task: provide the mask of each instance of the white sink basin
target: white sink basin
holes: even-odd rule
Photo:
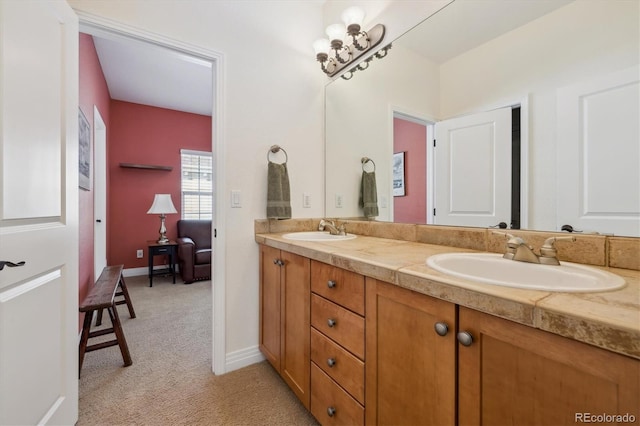
[[[431,256],[427,260],[427,265],[440,272],[454,276],[482,283],[518,288],[559,292],[593,292],[614,290],[622,287],[626,284],[623,278],[609,272],[579,264],[564,262],[559,266],[535,264],[504,259],[501,254],[483,253],[447,253]]]
[[[284,234],[283,238],[290,240],[303,241],[320,241],[324,242],[329,241],[339,241],[355,239],[356,235],[352,234],[342,235],[332,235],[326,231],[310,231],[306,232],[297,232]]]

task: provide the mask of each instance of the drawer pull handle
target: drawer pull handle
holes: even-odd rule
[[[328,366],[331,368],[336,364],[336,362],[335,358],[328,358],[327,361]]]
[[[332,280],[329,280],[327,283],[328,288],[333,289],[331,288],[335,288],[337,284],[336,281]]]
[[[331,319],[328,319],[327,323],[328,327],[332,328],[336,326],[336,320],[329,318]]]
[[[437,322],[434,326],[436,333],[440,336],[446,336],[448,332],[448,327],[446,323],[441,322]]]
[[[473,338],[471,334],[466,331],[462,331],[457,334],[457,339],[462,345],[466,346],[470,346],[473,342]]]
[[[327,414],[329,417],[333,417],[335,415],[336,411],[337,410],[333,407],[328,407],[327,410]]]

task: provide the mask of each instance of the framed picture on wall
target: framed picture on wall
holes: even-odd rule
[[[393,169],[392,173],[393,183],[393,196],[406,196],[405,185],[405,152],[399,152],[393,154]]]
[[[80,108],[78,113],[79,129],[78,135],[79,139],[79,188],[86,190],[91,190],[91,129],[89,123],[81,109]]]

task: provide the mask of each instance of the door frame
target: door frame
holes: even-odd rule
[[[216,183],[213,196],[215,222],[211,224],[215,229],[226,230],[226,199],[216,194],[223,194],[226,186],[225,148],[223,111],[224,101],[224,89],[223,85],[225,65],[223,53],[201,47],[180,41],[81,11],[76,11],[80,24],[80,31],[92,35],[134,40],[165,48],[203,60],[211,62],[213,82],[211,95],[213,100],[212,125],[212,141],[211,145],[215,171]],[[214,232],[212,244],[214,254],[212,265],[213,271],[211,283],[212,287],[212,328],[213,332],[212,345],[212,371],[216,374],[224,374],[226,370],[226,336],[225,311],[226,289],[225,252],[226,241],[225,232]]]

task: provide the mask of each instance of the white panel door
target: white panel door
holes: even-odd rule
[[[106,126],[99,112],[98,108],[94,106],[94,158],[94,187],[93,185],[94,196],[94,281],[98,277],[102,270],[107,266],[106,253],[106,229],[107,225],[106,202]]]
[[[557,227],[568,224],[579,230],[629,236],[640,237],[640,72],[637,66],[593,80],[582,82],[559,90],[557,99],[558,177],[558,204]]]
[[[22,0],[0,2],[0,260],[26,263],[17,267],[5,266],[0,272],[0,424],[74,424],[78,417],[78,82],[78,21],[71,8],[63,1]]]
[[[436,141],[435,158],[435,200],[436,214],[434,218],[434,224],[487,227],[493,226],[501,222],[510,223],[511,211],[511,107],[499,109],[442,121],[435,124]]]

